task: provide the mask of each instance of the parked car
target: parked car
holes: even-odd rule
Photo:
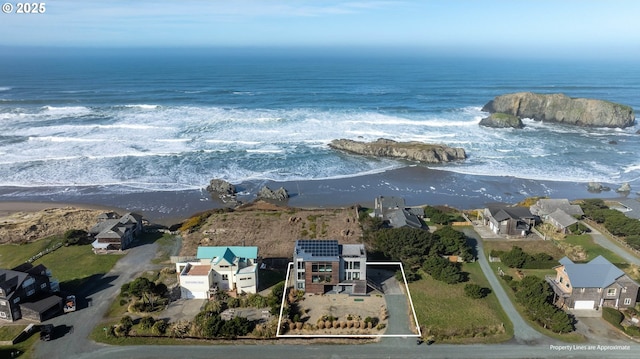
[[[70,295],[66,297],[65,303],[63,309],[64,313],[72,312],[76,310],[76,298],[74,295]]]

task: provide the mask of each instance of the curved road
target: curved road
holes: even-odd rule
[[[505,312],[513,324],[514,330],[514,340],[519,343],[526,344],[534,344],[549,343],[552,339],[543,335],[534,329],[527,323],[522,318],[516,309],[490,266],[488,261],[484,253],[482,240],[476,231],[470,228],[464,228],[463,231],[467,237],[475,238],[476,242],[476,247],[479,264],[485,276],[488,280],[492,290],[496,295]]]
[[[592,231],[589,233],[593,239],[595,243],[613,252],[622,258],[629,263],[634,264],[640,266],[640,258],[639,258],[628,252],[614,243],[608,238],[596,229],[585,222],[581,220],[581,223],[588,227]]]
[[[111,346],[92,342],[87,339],[90,332],[115,298],[121,285],[131,280],[141,272],[151,268],[150,260],[155,257],[156,245],[148,244],[130,249],[128,254],[118,262],[114,268],[91,288],[87,289],[86,297],[92,298],[93,305],[49,321],[56,325],[74,325],[74,331],[50,342],[42,342],[36,345],[34,357],[52,359],[58,358],[73,359],[128,359],[223,358],[228,359],[263,358],[330,358],[334,359],[349,358],[355,359],[384,358],[578,358],[600,358],[604,357],[627,358],[640,358],[640,345],[634,344],[616,348],[578,346],[557,342],[540,334],[525,323],[514,308],[490,267],[482,250],[482,243],[475,231],[471,230],[466,234],[476,238],[480,264],[493,289],[513,323],[515,334],[514,339],[505,344],[452,345],[416,345],[415,338],[388,338],[378,343],[358,345],[343,345],[317,344],[295,345],[280,339],[276,344],[260,345],[240,345],[130,346]]]

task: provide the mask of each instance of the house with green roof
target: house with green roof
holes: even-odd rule
[[[227,291],[235,293],[256,293],[258,286],[258,248],[254,246],[202,246],[198,248],[196,256],[193,260],[176,263],[176,269],[181,288],[181,297],[187,299],[194,298],[209,299],[219,290]]]
[[[638,299],[639,284],[632,279],[624,272],[602,256],[599,256],[587,263],[575,263],[566,257],[559,260],[560,265],[555,267],[556,275],[546,277],[547,282],[551,285],[555,295],[555,303],[562,308],[590,310],[597,309],[604,307],[625,308],[634,307]]]

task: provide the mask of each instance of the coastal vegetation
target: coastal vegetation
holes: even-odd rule
[[[434,278],[451,284],[463,281],[465,277],[462,272],[459,264],[444,258],[443,256],[459,256],[465,261],[472,261],[474,256],[465,235],[449,226],[444,226],[433,233],[420,229],[404,227],[400,228],[383,228],[375,231],[370,239],[369,245],[391,260],[403,262],[408,281],[416,280],[420,276],[418,272],[421,268]]]
[[[613,235],[623,237],[625,242],[632,248],[640,251],[640,221],[628,217],[619,211],[608,207],[602,199],[587,199],[582,202],[581,205],[586,217],[602,225]]]
[[[432,278],[424,273],[419,280],[409,283],[409,287],[422,333],[424,338],[431,338],[439,343],[493,343],[505,341],[511,338],[513,334],[512,324],[504,312],[495,294],[488,290],[489,284],[482,271],[478,262],[462,263],[462,271],[468,274],[466,283],[449,284]],[[480,287],[485,296],[478,299],[468,296],[466,292],[469,285]]]
[[[559,264],[552,256],[544,252],[540,252],[533,254],[525,253],[522,248],[514,245],[511,250],[506,252],[504,251],[493,250],[489,253],[491,257],[499,257],[502,263],[511,268],[544,269],[549,269]]]

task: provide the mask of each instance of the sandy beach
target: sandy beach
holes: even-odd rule
[[[404,197],[408,205],[446,205],[461,209],[481,208],[489,203],[516,203],[527,197],[540,196],[574,199],[587,198],[620,198],[620,194],[615,192],[617,184],[607,184],[612,190],[599,193],[588,192],[586,183],[529,180],[509,177],[475,176],[417,166],[412,166],[369,175],[335,179],[277,182],[265,180],[236,184],[239,194],[238,199],[244,203],[252,201],[261,187],[266,185],[273,189],[284,187],[290,193],[290,198],[286,204],[293,207],[314,208],[344,207],[356,204],[371,205],[375,197],[380,195]],[[223,202],[211,199],[210,195],[204,190],[128,193],[117,188],[100,188],[84,187],[73,190],[50,188],[0,188],[0,212],[31,211],[48,208],[69,206],[141,212],[150,221],[168,225],[179,222],[197,212],[225,206]],[[632,184],[631,198],[637,198],[637,185]]]

